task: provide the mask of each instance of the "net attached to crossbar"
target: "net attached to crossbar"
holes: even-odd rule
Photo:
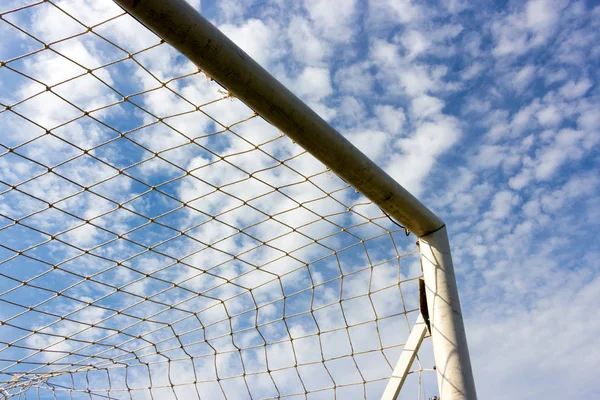
[[[373,204],[163,42],[110,2],[2,2],[0,13],[0,181],[0,391],[5,398],[217,399],[222,398],[379,398],[419,312],[418,280],[421,274],[416,241]],[[433,366],[430,356],[414,363],[409,399],[435,394],[435,373],[421,374]]]

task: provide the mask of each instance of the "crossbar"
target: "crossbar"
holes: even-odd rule
[[[346,139],[214,26],[184,0],[114,0],[123,8],[183,54],[231,93],[305,149],[339,176],[358,190],[417,236],[428,234],[442,227],[445,223]]]

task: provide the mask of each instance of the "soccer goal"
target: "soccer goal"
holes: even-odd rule
[[[477,399],[475,390],[445,224],[183,0],[115,0],[120,7],[109,1],[10,1],[0,4],[0,213],[0,392],[4,398],[74,399],[301,399]]]

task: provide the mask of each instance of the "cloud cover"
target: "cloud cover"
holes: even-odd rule
[[[585,1],[484,2],[476,6],[462,1],[417,2],[407,1],[287,2],[194,4],[229,36],[384,169],[444,218],[449,228],[479,398],[588,397],[600,391],[594,371],[600,326],[598,239],[594,234],[600,220],[599,183],[597,176],[600,120],[598,84],[600,7]],[[99,228],[49,212],[34,223],[48,231],[62,232],[76,247],[91,248],[110,239],[101,228],[123,233],[140,224],[139,215],[160,215],[175,207],[167,195],[133,198],[153,186],[179,175],[176,165],[197,172],[206,182],[185,178],[164,192],[215,215],[271,191],[264,182],[242,181],[244,174],[206,151],[196,151],[182,139],[220,128],[193,106],[214,100],[217,87],[196,74],[166,85],[195,103],[190,104],[162,86],[144,70],[152,71],[160,82],[197,71],[166,45],[97,72],[99,79],[77,80],[77,91],[64,84],[14,108],[39,126],[7,112],[0,114],[4,146],[15,146],[77,116],[80,110],[94,110],[98,119],[124,130],[140,127],[129,136],[141,145],[124,148],[115,133],[90,118],[80,118],[56,134],[84,149],[115,139],[96,156],[122,168],[147,159],[124,175],[88,157],[80,157],[78,168],[56,169],[74,182],[97,182],[97,191],[119,201],[130,199],[130,208],[99,218],[115,206],[96,195],[65,202],[64,208],[85,219],[98,218]],[[212,256],[217,264],[224,252],[251,250],[256,242],[274,240],[275,247],[290,251],[304,244],[302,235],[277,236],[289,232],[280,222],[252,232],[255,238],[230,239],[232,226],[248,226],[260,219],[255,212],[224,214],[221,220],[203,225],[200,213],[182,215],[176,225],[206,243],[222,241]],[[254,119],[239,126],[239,137],[227,132],[219,142],[203,136],[195,140],[246,170],[268,168],[260,179],[275,187],[303,178],[291,171],[274,169],[270,157],[253,151],[252,144],[277,138],[279,133]],[[81,32],[83,28],[52,7],[7,16],[14,25],[24,24],[46,42]],[[42,53],[14,66],[50,86],[85,70],[59,55]],[[159,42],[127,16],[94,29],[131,53]],[[115,53],[89,35],[56,45],[57,50],[87,68],[107,64]],[[79,153],[74,147],[53,137],[39,139],[23,153],[45,165],[57,165]],[[2,67],[1,104],[12,104],[45,88]],[[82,190],[63,178],[47,175],[24,186],[28,193],[56,200]],[[90,26],[120,13],[109,1],[77,8],[72,0],[56,3]],[[43,166],[5,156],[0,159],[3,182],[20,182],[44,172]],[[188,290],[218,287],[224,277],[208,277],[184,267],[162,271],[168,281],[189,281]],[[253,115],[241,105],[226,99],[205,107],[227,125]],[[132,294],[161,293],[160,282],[118,268],[118,279],[129,284]],[[299,158],[290,163],[306,175],[323,171],[322,166],[299,155],[299,150],[289,143],[274,149],[277,159]],[[31,197],[5,198],[0,204],[3,215],[29,214],[42,206]],[[10,32],[21,49],[2,44],[0,58],[5,61],[35,46],[4,21],[0,33]],[[147,245],[167,240],[174,232],[141,229],[128,236]],[[133,269],[155,271],[169,264],[167,257],[136,256]],[[256,209],[278,213],[292,206],[284,198],[256,198]],[[101,249],[108,258],[137,251],[121,240]],[[191,242],[163,244],[166,255],[200,250]],[[312,200],[320,197],[317,190],[291,186],[291,198]],[[288,213],[285,223],[293,227],[306,225],[314,215]],[[290,365],[289,352],[274,345],[272,358],[281,366]],[[277,257],[271,251],[251,253],[245,261],[263,263]],[[309,225],[303,234],[326,236],[334,227]],[[126,95],[141,92],[127,107],[102,81]],[[160,300],[169,304],[186,298],[183,291],[173,289]],[[235,375],[240,361],[216,360],[228,374]],[[303,387],[297,378],[283,375],[277,387]],[[345,341],[333,331],[331,349],[344,354]],[[263,305],[261,318],[277,318],[279,308]],[[214,192],[213,186],[225,185],[240,201]],[[334,213],[335,205],[314,203],[316,213]],[[274,394],[273,384],[258,381],[258,393]],[[270,277],[248,275],[246,285],[259,285]],[[168,129],[154,119],[185,112],[172,120]],[[156,376],[175,376],[187,367],[183,363],[172,372],[156,371]],[[134,295],[112,300],[134,308]],[[309,325],[298,324],[291,334],[307,335]],[[201,318],[218,321],[222,312],[207,311]],[[341,314],[336,306],[328,308],[333,325]],[[209,396],[219,396],[219,388],[206,384]],[[290,267],[274,265],[272,273],[287,273]],[[100,336],[96,329],[86,330],[87,341]],[[270,333],[274,342],[284,330],[276,326]],[[332,384],[328,379],[314,383],[314,390]],[[34,243],[37,238],[24,233],[16,238]],[[237,294],[226,284],[220,297]],[[204,364],[194,367],[210,376],[212,370]],[[79,327],[51,327],[53,334]],[[337,367],[342,371],[365,370],[351,365]],[[369,316],[369,304],[353,306]],[[227,331],[215,323],[215,339]],[[245,273],[243,263],[234,266],[233,274]],[[356,198],[350,193],[337,198],[343,202]],[[82,318],[101,319],[107,315],[96,313]],[[230,301],[230,307],[242,307],[243,302]],[[334,182],[319,182],[333,191]],[[31,347],[45,345],[31,338]],[[382,309],[398,307],[393,300]],[[364,397],[377,398],[377,389]],[[90,260],[85,268],[100,267]],[[77,293],[84,303],[89,294]],[[14,8],[27,2],[10,2]],[[262,357],[249,355],[257,364]]]

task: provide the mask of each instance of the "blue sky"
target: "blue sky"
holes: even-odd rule
[[[447,222],[479,398],[583,398],[600,392],[595,372],[600,329],[599,239],[596,234],[600,219],[599,185],[600,95],[598,88],[600,8],[592,1],[540,0],[496,2],[381,0],[241,1],[189,2],[345,136]],[[63,212],[49,209],[23,221],[51,235],[72,228],[58,236],[71,246],[54,241],[29,251],[38,261],[21,257],[3,264],[2,273],[22,281],[48,269],[40,259],[55,265],[99,244],[94,257],[85,255],[63,265],[83,277],[102,271],[97,280],[110,284],[133,282],[128,290],[133,294],[156,293],[158,301],[171,304],[184,300],[190,290],[206,290],[229,278],[249,271],[248,263],[270,260],[271,252],[249,253],[246,259],[227,261],[226,253],[238,253],[286,232],[282,225],[263,223],[247,231],[260,240],[235,235],[190,262],[213,266],[225,262],[211,279],[169,259],[204,248],[186,236],[170,240],[177,231],[152,223],[125,235],[142,246],[115,239],[111,232],[126,232],[162,214],[161,222],[210,243],[232,235],[233,226],[249,226],[262,216],[224,195],[212,192],[212,186],[228,185],[229,192],[247,200],[263,194],[268,184],[242,180],[245,173],[214,157],[218,153],[246,171],[263,168],[262,179],[273,187],[301,181],[302,176],[288,168],[279,168],[267,154],[252,151],[251,144],[264,143],[265,152],[308,177],[323,172],[323,167],[237,101],[229,99],[172,48],[161,46],[95,71],[96,80],[81,67],[96,68],[158,43],[156,37],[125,16],[93,29],[125,51],[91,34],[81,35],[83,27],[47,3],[2,17],[47,43],[76,35],[52,46],[67,59],[45,50],[0,67],[0,104],[11,105],[51,86],[53,93],[42,93],[0,114],[0,142],[6,149],[43,135],[20,149],[19,153],[0,156],[0,180],[13,186],[44,172],[44,166],[55,166],[60,175],[46,174],[20,186],[25,193],[7,190],[0,199],[1,215],[17,219],[46,206],[35,197],[59,202]],[[72,288],[73,298],[119,309],[129,306],[134,317],[161,310],[155,303],[133,306],[138,299],[130,294],[115,295],[104,285],[91,282]],[[399,231],[392,238],[372,240],[366,250],[355,247],[339,254],[348,271],[360,270],[369,257],[393,258],[394,246],[403,253],[414,249]],[[111,2],[62,0],[55,3],[90,27],[120,13]],[[40,47],[37,43],[0,20],[0,35],[11,38],[0,43],[0,60],[9,60]],[[15,254],[5,248],[25,248],[49,237],[21,225],[0,231],[2,260]],[[310,273],[304,269],[288,276],[290,290],[305,290],[311,278],[321,282],[338,277],[337,263],[324,261]],[[310,179],[348,205],[365,200],[331,176],[321,173]],[[325,225],[309,224],[302,233],[324,237],[342,226],[360,223],[361,216],[332,216]],[[252,200],[257,209],[273,214],[293,206],[284,196],[273,194]],[[1,298],[30,306],[48,297],[43,291],[24,287]],[[79,276],[53,270],[45,282],[58,291],[80,281]],[[226,126],[250,117],[231,132],[204,137],[220,127],[194,107],[219,99],[201,108]],[[318,199],[318,189],[297,184],[286,189],[293,199]],[[49,302],[44,309],[75,313],[77,300],[63,297]],[[300,233],[288,234],[272,244],[289,252],[304,243]],[[280,217],[293,227],[309,223],[315,215],[298,211]],[[330,199],[309,204],[317,214],[334,214],[341,205]],[[212,215],[241,206],[218,221],[208,221],[200,211],[180,207],[179,198]],[[15,320],[29,326],[42,326],[53,318],[29,313]],[[102,320],[110,311],[87,307],[82,320]],[[350,236],[339,235],[321,242],[341,248],[354,242]],[[190,279],[183,287],[166,291],[167,284],[135,271],[141,271],[171,282]],[[280,302],[262,306],[267,320],[283,312]],[[400,305],[394,296],[374,308],[385,313]],[[3,301],[0,316],[7,318],[23,310]],[[185,170],[195,170],[204,183],[189,177],[165,184]],[[369,238],[385,230],[369,225],[354,231]],[[383,288],[395,269],[382,264],[379,286]],[[111,260],[130,256],[130,268],[110,268]],[[238,293],[229,283],[214,291],[217,297]],[[80,326],[58,324],[51,332],[64,335]],[[286,329],[275,324],[266,335],[277,341]],[[310,247],[298,256],[317,258],[327,252]],[[27,343],[34,348],[53,343],[35,335]],[[349,292],[365,293],[359,272]],[[301,311],[307,302],[301,293],[289,304]],[[410,258],[402,279],[414,276],[416,263]],[[139,253],[143,246],[155,246],[166,255]],[[261,297],[265,304],[283,294],[274,289]],[[111,328],[129,323],[124,316],[107,320]],[[375,370],[382,360],[374,359],[356,370]],[[14,280],[0,278],[0,292],[14,287]],[[298,320],[294,328],[308,333],[312,323]],[[331,349],[346,353],[333,331]],[[2,335],[13,340],[19,333],[3,325]],[[275,264],[271,273],[282,274],[294,267]],[[239,361],[220,360],[234,375]],[[247,286],[270,279],[248,274]],[[82,336],[88,341],[101,336],[94,327]],[[0,11],[31,2],[9,0]],[[155,120],[181,113],[187,114],[169,118],[170,129]],[[121,96],[155,89],[121,103]],[[193,300],[183,307],[206,307],[209,303]],[[368,303],[355,305],[355,310],[368,316]],[[273,388],[261,382],[257,390],[266,396]],[[137,335],[153,327],[148,324],[131,329]],[[97,183],[91,193],[78,193],[91,182]],[[336,367],[350,376],[355,367],[344,365]],[[393,363],[399,354],[397,346],[387,353]],[[16,350],[3,350],[6,359],[15,359]],[[379,383],[367,394],[367,398],[377,398]],[[159,330],[151,340],[172,338]],[[210,375],[210,366],[202,364],[194,368]],[[91,149],[96,158],[81,156],[82,149]],[[75,226],[92,217],[97,225]],[[328,313],[335,329],[338,310]],[[109,214],[116,202],[129,205]],[[168,90],[158,84],[175,77]],[[190,146],[185,137],[194,137],[200,146]],[[118,133],[136,128],[127,138],[120,138]],[[284,386],[293,387],[295,380],[286,376]],[[250,365],[259,365],[261,357],[254,354]],[[154,184],[162,189],[142,196]],[[185,329],[198,329],[194,322],[186,321]],[[244,300],[230,305],[244,311]],[[269,356],[285,365],[289,358]],[[219,336],[223,329],[215,324],[213,335]],[[205,323],[219,313],[202,315]],[[382,328],[381,339],[394,338]],[[364,210],[365,215],[376,215],[377,209]],[[81,110],[95,110],[90,119]],[[179,316],[171,310],[165,321]],[[39,84],[13,70],[38,79]],[[316,298],[330,299],[325,291]],[[126,168],[126,176],[114,169]]]

